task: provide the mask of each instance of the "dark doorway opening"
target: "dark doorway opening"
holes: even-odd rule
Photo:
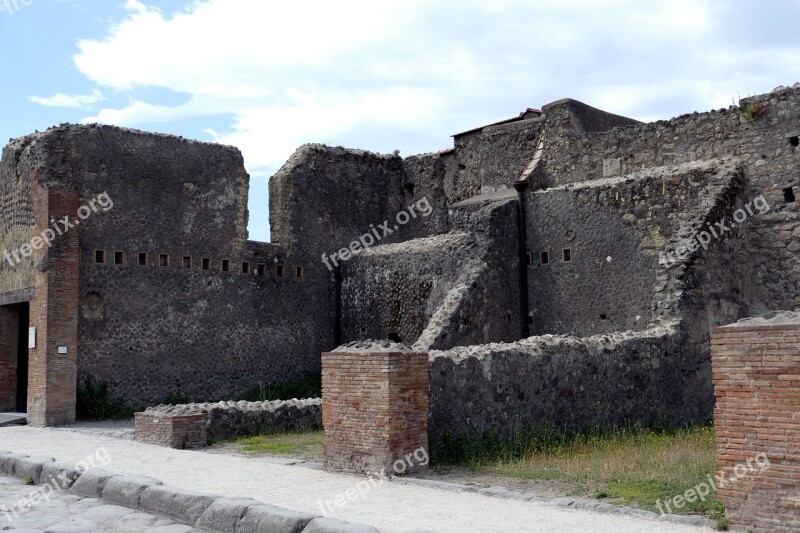
[[[30,313],[30,306],[29,302],[26,302],[8,306],[17,312],[18,320],[17,345],[17,399],[16,397],[17,412],[23,413],[27,412],[28,384],[29,365],[28,342],[29,319]]]

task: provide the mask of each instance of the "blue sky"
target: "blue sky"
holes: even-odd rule
[[[13,138],[63,122],[101,122],[234,145],[242,149],[251,176],[249,237],[268,241],[267,180],[301,143],[318,142],[409,155],[449,147],[452,134],[566,97],[645,121],[727,106],[742,97],[800,81],[800,0],[744,2],[605,0],[493,0],[358,0],[278,2],[267,0],[0,0],[0,48],[4,62],[0,94],[0,139]]]

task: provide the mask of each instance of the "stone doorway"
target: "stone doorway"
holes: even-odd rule
[[[30,302],[25,302],[0,306],[0,411],[11,411],[21,413],[27,412],[29,365],[28,334],[30,319]]]

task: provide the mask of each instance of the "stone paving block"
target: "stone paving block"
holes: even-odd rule
[[[376,528],[362,524],[346,522],[335,518],[327,517],[317,518],[310,522],[306,528],[302,530],[302,533],[381,533]]]
[[[13,453],[8,453],[0,455],[0,475],[7,475],[11,477],[15,477],[14,474],[15,465],[17,460],[22,458],[26,458],[29,456],[25,454]]]
[[[88,498],[101,498],[103,490],[106,484],[111,478],[115,477],[115,475],[103,469],[98,468],[94,468],[83,472],[73,484],[70,490],[71,493]]]
[[[319,515],[285,509],[268,505],[262,505],[249,508],[237,526],[236,533],[260,533],[264,532],[285,533],[298,533],[305,530],[306,526],[313,520],[319,518]]]
[[[82,513],[80,518],[98,523],[111,522],[118,522],[122,517],[135,513],[136,511],[125,506],[104,504],[89,509]]]
[[[76,519],[69,519],[47,527],[46,531],[49,533],[83,533],[98,532],[103,530],[97,524],[88,520]]]
[[[197,522],[196,526],[220,533],[235,533],[237,525],[247,511],[250,507],[264,505],[260,502],[251,498],[232,498],[222,497],[216,499],[211,505],[203,514]]]
[[[141,500],[141,496],[148,487],[164,485],[158,480],[148,476],[138,475],[130,476],[119,476],[109,479],[102,491],[102,498],[107,502],[136,509],[140,508]]]
[[[40,477],[40,482],[44,484],[49,483],[57,487],[62,490],[68,490],[73,484],[76,479],[81,475],[74,464],[55,462],[47,463],[43,466]]]
[[[169,487],[159,486],[153,486],[146,489],[141,497],[141,509],[147,512],[164,515],[184,523],[194,525],[217,498],[217,496],[209,494]]]
[[[21,479],[29,477],[33,479],[34,483],[38,485],[40,482],[40,476],[43,468],[46,464],[55,462],[55,459],[51,457],[41,456],[34,456],[16,460],[15,471],[15,476]]]

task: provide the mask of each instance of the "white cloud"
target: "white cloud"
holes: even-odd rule
[[[95,88],[91,94],[87,95],[68,95],[61,93],[57,93],[56,95],[49,97],[29,96],[28,99],[32,102],[45,106],[68,108],[86,108],[102,100],[103,96],[102,92]]]
[[[100,109],[85,120],[135,126],[209,117],[209,126],[197,128],[214,140],[241,148],[253,176],[268,175],[302,142],[320,142],[352,145],[377,150],[403,149],[403,153],[446,147],[450,133],[516,114],[519,110],[569,96],[614,112],[641,118],[654,118],[725,105],[729,93],[765,90],[800,79],[797,38],[760,46],[747,40],[748,34],[733,30],[748,20],[740,14],[746,4],[722,6],[702,0],[640,2],[636,0],[541,0],[534,3],[523,0],[439,0],[363,0],[268,2],[261,0],[199,0],[171,16],[139,0],[126,0],[126,15],[102,40],[80,40],[74,60],[79,70],[96,84],[128,96],[128,104]],[[140,96],[153,88],[188,95],[183,103],[172,105]],[[407,131],[407,140],[383,138]],[[219,116],[226,117],[229,123],[220,125]]]

